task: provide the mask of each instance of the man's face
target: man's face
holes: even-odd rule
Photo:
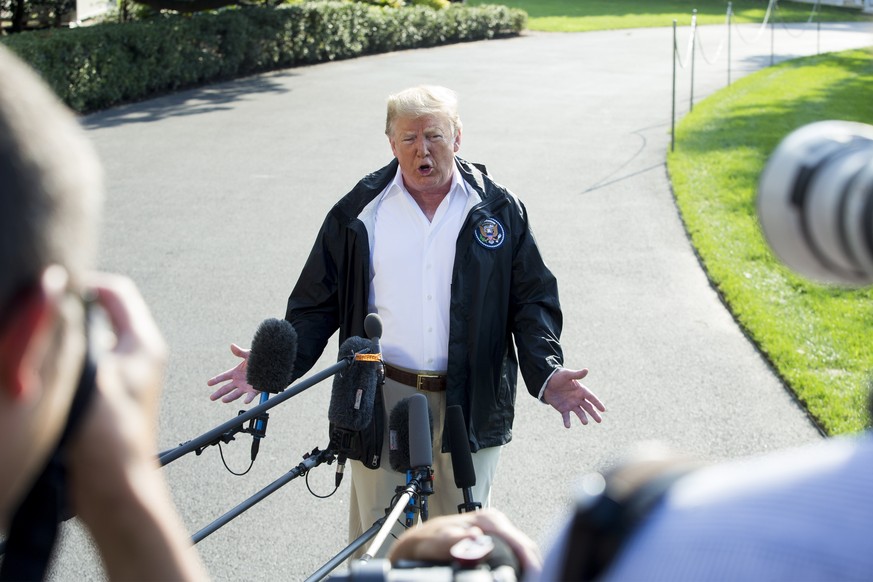
[[[461,134],[453,135],[451,124],[448,119],[441,116],[426,115],[418,118],[400,117],[395,122],[393,135],[388,138],[394,155],[398,159],[406,188],[414,195],[429,195],[444,194],[448,192],[454,168],[454,154],[459,150]]]

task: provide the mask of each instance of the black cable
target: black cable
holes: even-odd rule
[[[223,454],[223,449],[219,441],[218,445],[221,458],[222,462],[227,470],[232,474],[236,476],[243,476],[247,474],[251,469],[254,463],[254,460],[251,461],[249,466],[243,473],[238,473],[232,470],[228,465]]]

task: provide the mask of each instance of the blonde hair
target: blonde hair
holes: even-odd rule
[[[398,93],[389,96],[387,103],[386,135],[392,137],[397,118],[416,118],[428,115],[441,116],[450,122],[452,130],[452,136],[456,137],[462,129],[462,125],[458,111],[458,98],[455,92],[445,87],[424,85],[406,89]]]

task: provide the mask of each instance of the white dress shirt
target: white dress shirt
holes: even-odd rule
[[[473,199],[456,166],[449,191],[430,222],[406,188],[399,167],[394,179],[377,198],[371,253],[370,312],[379,313],[383,323],[382,348],[383,358],[387,363],[412,370],[444,372],[447,366],[451,285],[457,238]]]

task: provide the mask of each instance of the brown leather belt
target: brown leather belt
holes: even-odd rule
[[[414,373],[399,369],[388,364],[385,364],[385,376],[402,384],[413,387],[419,390],[431,392],[441,392],[446,390],[446,375],[423,373]]]

